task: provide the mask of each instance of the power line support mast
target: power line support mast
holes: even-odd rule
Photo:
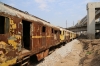
[[[66,21],[66,29],[67,27],[67,19]]]
[[[73,22],[73,27],[74,25],[74,20]]]

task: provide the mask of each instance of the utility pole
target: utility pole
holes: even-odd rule
[[[67,27],[67,19],[66,21],[66,29]]]
[[[74,25],[74,20],[73,22],[73,27]]]

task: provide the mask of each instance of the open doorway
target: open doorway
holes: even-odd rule
[[[23,41],[22,39],[24,48],[30,50],[30,24],[32,23],[24,20],[22,20],[23,28]]]

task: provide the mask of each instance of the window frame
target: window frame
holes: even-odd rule
[[[4,16],[0,16],[0,18],[1,18],[5,19],[2,21],[4,21],[3,26],[3,31],[0,32],[0,34],[5,34],[9,33],[10,26],[10,22],[9,18]]]

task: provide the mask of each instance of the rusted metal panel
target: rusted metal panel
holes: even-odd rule
[[[43,54],[44,56],[44,52],[42,52],[37,54],[36,54],[38,61],[39,61],[44,58]]]
[[[37,23],[33,23],[33,34],[32,41],[33,39],[32,46],[33,46],[32,49],[33,52],[38,52],[44,49],[44,46],[42,44],[42,24]]]
[[[38,46],[39,50],[39,51],[43,51],[43,49],[42,45],[43,47],[42,42],[42,24],[38,24],[39,32],[39,37],[40,35],[39,42],[39,48]]]
[[[59,34],[59,30],[58,29],[54,29],[55,33],[54,34],[54,45],[55,45],[59,44],[60,40]]]
[[[37,32],[38,34],[38,26],[35,22],[33,25],[33,36],[35,36],[31,38],[33,38],[33,42],[31,43],[33,43],[32,47],[33,45],[32,49],[33,53],[35,50],[35,53],[38,49],[38,45],[39,41],[38,43],[38,37]]]
[[[50,47],[51,42],[52,44],[51,39],[52,35],[51,34],[51,27],[47,26],[46,33],[46,42],[47,48]]]
[[[42,34],[41,35],[42,35],[42,46],[41,47],[44,49],[46,48],[46,29],[48,28],[44,25],[42,26],[42,30],[41,31],[42,31]],[[43,29],[45,30],[43,33]],[[43,28],[43,27],[45,27]],[[45,28],[45,29],[44,28]]]
[[[0,38],[0,54],[2,55],[0,57],[1,60],[0,60],[0,63],[2,63],[1,66],[3,65],[4,66],[4,65],[9,65],[10,64],[16,63],[17,57],[18,56],[18,49],[19,49],[18,44],[21,44],[21,34],[18,34],[18,22],[20,21],[18,18],[15,18],[15,17],[8,17],[9,18],[9,24],[11,25],[9,26],[10,28],[9,28],[9,33],[6,33],[6,34],[0,34],[0,37],[2,37],[2,38]],[[12,62],[12,63],[8,63],[8,62]],[[6,63],[5,61],[7,61]],[[5,17],[5,16],[4,16]],[[13,61],[13,62],[12,61]],[[3,62],[3,63],[2,62]],[[4,63],[5,62],[5,63]]]
[[[50,49],[48,49],[44,51],[43,56],[44,57],[48,56],[49,50]]]
[[[41,52],[37,54],[36,54],[38,61],[39,61],[48,55],[49,51],[49,49],[45,49],[47,50]]]

